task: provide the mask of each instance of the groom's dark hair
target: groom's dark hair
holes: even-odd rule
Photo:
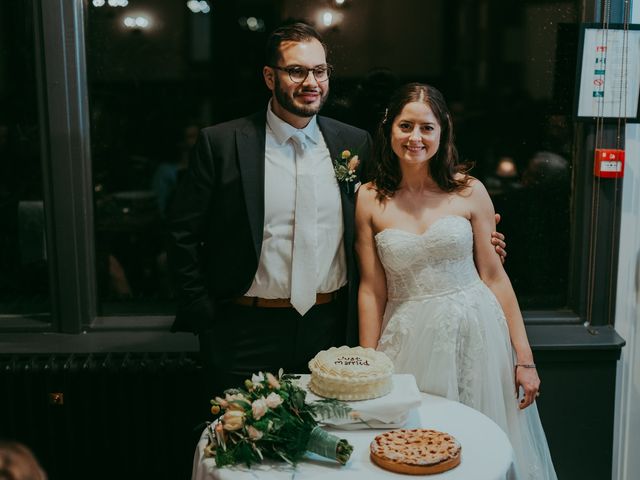
[[[300,42],[307,42],[316,39],[322,44],[326,54],[328,54],[327,48],[320,34],[314,28],[307,24],[302,22],[296,22],[283,25],[273,31],[270,35],[266,44],[265,61],[267,66],[276,66],[280,58],[280,44],[287,41]]]

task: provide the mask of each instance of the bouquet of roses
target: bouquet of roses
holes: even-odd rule
[[[345,464],[354,448],[346,441],[324,431],[317,422],[323,419],[347,417],[351,411],[349,406],[340,401],[328,399],[309,403],[305,403],[306,391],[293,382],[297,377],[282,374],[281,369],[278,379],[270,373],[253,375],[251,380],[246,380],[243,388],[229,389],[224,392],[224,398],[217,397],[211,401],[211,411],[216,420],[207,426],[208,438],[205,456],[214,457],[218,467],[240,463],[250,466],[267,458],[284,461],[294,465],[309,451]]]

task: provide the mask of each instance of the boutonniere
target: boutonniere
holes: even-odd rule
[[[333,161],[335,175],[338,182],[346,185],[348,192],[353,192],[353,187],[357,180],[357,176],[356,171],[360,163],[358,155],[352,153],[350,150],[346,149],[342,151],[339,157]]]

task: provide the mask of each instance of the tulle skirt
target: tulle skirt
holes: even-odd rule
[[[518,408],[514,379],[514,357],[505,317],[497,299],[484,283],[479,281],[469,288],[445,294],[390,300],[387,304],[378,349],[388,354],[395,364],[396,373],[410,373],[414,375],[420,390],[461,402],[487,415],[505,431],[514,448],[518,478],[525,480],[557,479],[535,402],[523,411]]]

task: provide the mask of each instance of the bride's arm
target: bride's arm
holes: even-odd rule
[[[493,204],[483,184],[475,179],[471,181],[471,192],[468,198],[471,210],[471,220],[474,238],[474,258],[476,266],[482,279],[492,291],[501,305],[506,317],[511,341],[516,354],[516,365],[534,365],[532,352],[528,341],[523,319],[514,290],[498,256],[495,255],[494,246],[490,243],[491,232],[495,230],[495,214]],[[516,387],[523,386],[525,396],[520,403],[520,408],[525,408],[533,402],[539,389],[540,381],[535,368],[528,368],[516,367]]]
[[[359,342],[361,346],[366,347],[376,348],[380,337],[382,320],[387,298],[385,273],[376,252],[373,224],[373,216],[377,204],[375,191],[369,184],[365,184],[357,191],[356,212],[356,240],[355,245],[360,274],[360,280],[358,296],[359,330]]]

